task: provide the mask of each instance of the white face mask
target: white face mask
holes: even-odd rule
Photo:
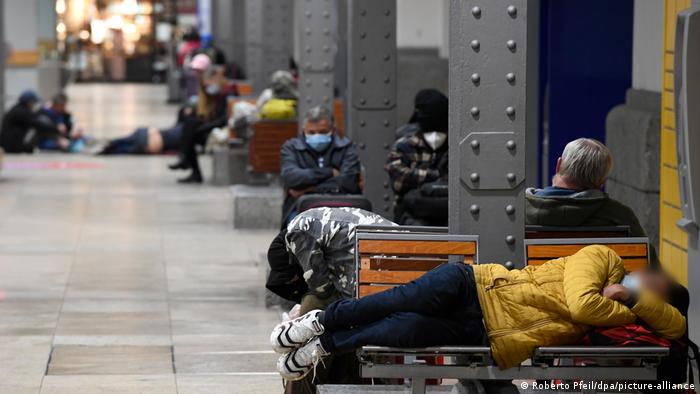
[[[634,274],[628,274],[623,277],[623,278],[621,282],[622,285],[626,288],[632,291],[639,291],[640,285],[638,276]]]
[[[433,132],[427,132],[423,133],[423,137],[427,144],[434,150],[438,149],[445,143],[447,138],[447,134],[443,132],[431,131]]]

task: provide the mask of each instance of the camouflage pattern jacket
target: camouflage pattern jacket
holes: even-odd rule
[[[308,285],[310,293],[323,294],[335,289],[346,297],[353,297],[356,285],[356,277],[354,257],[355,247],[355,230],[358,225],[394,226],[396,224],[376,214],[358,208],[316,208],[304,212],[295,217],[287,228],[286,242],[288,251],[296,257],[304,273],[304,278]]]

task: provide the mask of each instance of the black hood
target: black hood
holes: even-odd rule
[[[421,126],[421,131],[425,132],[430,131],[435,131],[448,132],[448,98],[440,92],[434,89],[425,89],[418,92],[415,98],[414,107],[414,111],[409,123],[417,123]]]

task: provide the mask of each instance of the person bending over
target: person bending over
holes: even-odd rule
[[[285,379],[296,380],[304,377],[323,358],[333,353],[351,351],[365,345],[413,348],[435,346],[464,346],[489,344],[494,361],[502,369],[513,368],[531,356],[536,347],[576,344],[592,327],[620,326],[640,320],[659,336],[671,339],[681,338],[686,332],[686,319],[674,305],[687,305],[689,297],[687,290],[659,271],[645,270],[626,276],[622,259],[610,248],[598,245],[584,247],[574,255],[549,261],[543,265],[508,271],[504,266],[497,264],[476,265],[448,264],[440,266],[411,283],[359,299],[338,300],[323,311],[312,311],[294,320],[280,324],[273,329],[270,340],[275,351],[283,353],[276,366]]]
[[[358,225],[394,226],[395,224],[376,214],[358,208],[315,208],[301,213],[293,219],[287,228],[281,231],[273,241],[268,251],[268,261],[271,268],[266,287],[271,291],[286,299],[300,303],[300,315],[313,310],[323,309],[333,302],[342,299],[352,297],[357,283],[355,269],[354,251],[355,243],[355,231]],[[288,383],[285,388],[287,393],[311,392],[315,393],[314,384],[348,384],[361,382],[359,376],[353,372],[358,370],[356,358],[352,355],[342,355],[324,363],[324,367],[317,370],[317,378],[315,382],[310,379]]]
[[[446,226],[448,209],[447,194],[448,159],[448,98],[437,90],[426,89],[419,91],[415,98],[415,109],[409,124],[400,128],[406,130],[411,125],[415,130],[405,133],[393,144],[384,168],[389,175],[395,195],[394,212],[396,222],[405,225],[419,225]]]
[[[283,205],[282,227],[284,227],[296,215],[295,202],[301,196],[308,193],[331,194],[361,194],[360,180],[361,168],[356,147],[349,139],[337,135],[332,114],[329,109],[323,106],[317,106],[309,110],[305,115],[303,130],[303,135],[286,141],[281,148],[281,178],[285,186],[286,196]]]
[[[17,103],[3,116],[0,128],[0,146],[4,149],[6,153],[32,153],[41,139],[53,139],[61,149],[66,149],[69,145],[69,140],[63,136],[61,132],[56,125],[40,116],[34,107],[42,101],[35,92],[29,90],[22,93],[19,98]]]

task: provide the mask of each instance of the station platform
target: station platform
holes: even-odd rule
[[[231,218],[230,192],[226,187],[177,185],[175,179],[183,174],[168,171],[167,164],[175,160],[172,156],[108,157],[43,153],[32,155],[6,155],[0,185],[0,393],[281,393],[281,380],[274,370],[276,358],[266,341],[270,329],[278,320],[278,313],[264,308],[263,271],[261,258],[274,234],[274,230],[233,230]],[[168,126],[175,118],[175,107],[165,105],[165,86],[104,84],[71,86],[68,91],[75,120],[96,137],[115,137],[142,125]]]

